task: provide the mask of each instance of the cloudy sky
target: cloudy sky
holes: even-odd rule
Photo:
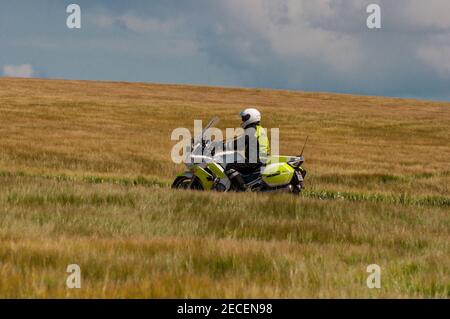
[[[215,0],[75,0],[71,1],[53,0],[0,0],[0,73],[4,76],[14,76],[77,79],[182,83],[254,87],[281,88],[311,91],[325,91],[374,95],[450,100],[450,0],[440,0]],[[366,27],[366,6],[375,2],[381,6],[382,29],[371,30]],[[68,30],[66,7],[71,3],[77,3],[82,9],[81,29]]]

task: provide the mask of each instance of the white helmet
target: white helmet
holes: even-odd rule
[[[261,119],[261,115],[259,111],[257,109],[253,108],[248,108],[239,113],[242,119],[241,127],[243,128],[245,128],[249,125],[260,121]]]

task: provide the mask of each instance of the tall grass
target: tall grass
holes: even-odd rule
[[[350,297],[450,297],[450,242],[449,188],[450,182],[450,103],[318,93],[98,82],[2,79],[0,83],[0,297]],[[170,161],[170,132],[179,125],[192,129],[193,119],[221,116],[221,128],[238,126],[237,111],[247,105],[258,105],[263,112],[263,126],[281,128],[281,153],[294,154],[301,148],[304,136],[311,135],[306,149],[307,187],[300,198],[282,194],[222,194],[171,190],[169,186],[175,175],[185,168]],[[82,289],[68,289],[65,285],[67,264],[80,264],[82,272]],[[367,289],[366,266],[375,263],[382,268],[382,289]]]
[[[449,297],[449,241],[450,218],[446,207],[363,201],[325,201],[314,198],[259,194],[219,194],[171,190],[155,187],[63,181],[14,176],[1,178],[0,209],[0,269],[1,273],[0,292],[1,297],[297,297]],[[382,289],[374,291],[366,287],[366,266],[374,262],[382,267]],[[72,263],[80,264],[82,271],[82,288],[78,290],[67,289],[65,268]]]

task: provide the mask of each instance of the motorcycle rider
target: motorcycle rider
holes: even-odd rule
[[[225,150],[233,150],[236,152],[242,152],[243,150],[245,161],[243,162],[238,162],[228,163],[225,168],[225,172],[230,179],[239,189],[244,190],[246,189],[245,182],[241,174],[248,174],[256,172],[260,170],[261,166],[265,165],[270,149],[266,130],[261,125],[261,114],[256,108],[248,108],[239,113],[242,121],[241,126],[244,130],[244,134],[224,143]]]

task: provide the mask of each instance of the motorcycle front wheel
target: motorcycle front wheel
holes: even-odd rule
[[[292,183],[290,188],[291,188],[291,193],[296,196],[299,196],[303,188],[303,183],[301,182],[299,183]]]

